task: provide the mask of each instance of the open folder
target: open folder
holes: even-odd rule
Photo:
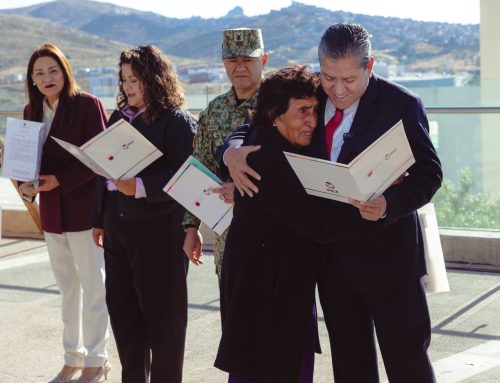
[[[55,137],[51,136],[55,141],[89,168],[95,173],[109,179],[119,180],[132,178],[164,154],[159,150],[131,125],[122,118],[108,128],[84,144],[79,147]]]
[[[190,156],[166,185],[163,190],[218,234],[221,235],[229,225],[232,219],[233,205],[225,202],[219,198],[220,194],[211,192],[212,188],[218,188],[223,182],[192,155]]]
[[[343,164],[300,155],[287,152],[283,152],[299,179],[308,194],[345,202],[351,199],[362,201],[368,201],[379,196],[412,165],[416,163],[406,135],[402,121],[401,120],[390,129],[349,163]]]

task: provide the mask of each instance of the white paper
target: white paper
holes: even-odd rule
[[[421,227],[423,238],[425,253],[425,257],[427,273],[422,279],[426,293],[448,292],[450,290],[448,281],[443,253],[440,238],[436,216],[434,205],[429,203],[418,210],[418,215]]]
[[[121,118],[120,120],[84,144],[78,147],[62,140],[52,137],[60,145],[94,172],[107,178],[119,180],[132,178],[157,159],[163,155],[161,152],[131,125]]]
[[[93,171],[93,172],[106,178],[112,178],[112,176],[103,169],[86,154],[81,148],[77,146],[57,138],[52,136],[51,138],[54,140],[65,149]]]
[[[415,162],[413,154],[404,130],[403,122],[399,121],[395,125],[361,153],[347,165],[335,162],[284,152],[286,157],[308,194],[345,202],[351,199],[362,201],[368,201],[379,196]]]
[[[225,202],[219,198],[220,194],[211,192],[212,188],[219,187],[223,182],[219,179],[194,157],[190,156],[166,185],[163,190],[218,234],[220,235],[224,232],[231,222],[232,218],[233,205]]]
[[[39,173],[43,146],[44,142],[46,125],[42,123],[7,117],[4,156],[2,168],[2,175],[5,177],[25,182],[37,179]]]

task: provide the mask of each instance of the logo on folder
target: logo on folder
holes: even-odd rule
[[[325,185],[327,192],[338,194],[339,193],[335,186],[332,182],[327,181],[326,180]]]
[[[210,196],[211,194],[212,188],[210,187],[206,187],[208,188],[203,189],[202,194],[194,201],[194,205],[197,207],[200,207],[202,203],[205,196]]]
[[[125,150],[129,149],[129,148],[134,142],[133,140],[127,143],[122,144],[114,153],[108,155],[108,160],[112,161],[118,153],[121,150]]]

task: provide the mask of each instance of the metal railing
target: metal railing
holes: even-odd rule
[[[496,106],[490,106],[488,107],[426,107],[426,112],[430,114],[483,114],[500,113],[500,106],[494,107]]]
[[[500,114],[500,106],[471,107],[438,107],[430,106],[425,108],[427,113],[432,114],[496,114]],[[0,111],[0,116],[22,116],[22,111]],[[194,108],[190,108],[189,111],[194,114],[198,114],[204,109]],[[108,113],[112,113],[114,110],[107,110]]]

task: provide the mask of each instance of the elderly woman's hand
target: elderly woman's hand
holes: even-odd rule
[[[224,162],[228,168],[231,177],[236,187],[242,196],[246,193],[248,195],[252,198],[254,193],[258,193],[258,187],[250,180],[249,176],[250,176],[258,180],[261,178],[259,174],[249,167],[246,160],[249,153],[255,152],[260,149],[260,146],[244,146],[242,147],[229,147],[224,154]]]

